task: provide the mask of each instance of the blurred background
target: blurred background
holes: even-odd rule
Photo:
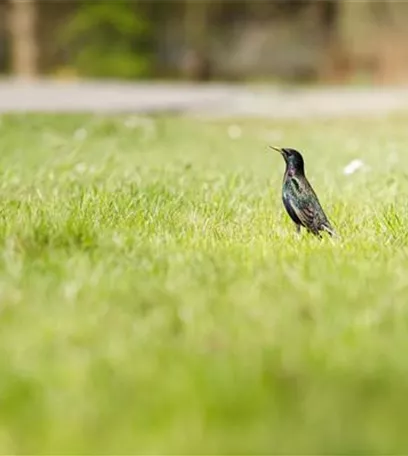
[[[248,82],[252,81],[321,84],[402,84],[408,81],[408,2],[384,0],[370,1],[320,0],[277,0],[269,1],[245,0],[239,1],[223,0],[211,1],[189,0],[117,0],[113,1],[59,0],[0,0],[0,74],[27,78],[46,77],[67,78],[103,78],[133,80],[148,80],[237,81]]]

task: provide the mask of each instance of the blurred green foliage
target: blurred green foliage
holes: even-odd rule
[[[86,1],[80,2],[72,17],[66,24],[60,36],[61,43],[68,51],[71,62],[82,76],[98,77],[135,78],[148,75],[150,68],[150,60],[144,44],[149,35],[149,22],[139,11],[137,2],[127,0],[106,2],[92,2]]]

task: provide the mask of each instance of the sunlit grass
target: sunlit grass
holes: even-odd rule
[[[230,454],[278,453],[317,454],[393,453],[407,450],[408,366],[406,352],[408,345],[408,167],[406,118],[367,120],[335,120],[214,122],[182,119],[141,119],[137,117],[29,116],[1,117],[0,126],[1,257],[0,262],[0,444],[1,453],[147,453]],[[298,148],[304,153],[307,174],[341,239],[321,241],[304,233],[300,238],[282,207],[280,191],[284,165],[281,157],[266,148],[269,143]],[[365,165],[350,175],[343,174],[345,166],[354,159],[361,159]]]

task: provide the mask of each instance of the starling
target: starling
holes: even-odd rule
[[[304,163],[302,155],[296,150],[289,148],[280,148],[272,146],[270,147],[282,154],[286,164],[286,168],[283,180],[282,193],[283,203],[289,215],[295,224],[297,232],[300,232],[301,225],[314,235],[321,237],[320,231],[326,231],[332,236],[336,234],[322,208],[315,192],[305,176]]]

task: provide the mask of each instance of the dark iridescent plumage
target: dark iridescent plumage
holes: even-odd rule
[[[315,235],[320,236],[320,232],[325,231],[332,235],[336,234],[327,218],[313,189],[305,176],[303,156],[295,149],[271,147],[281,153],[286,163],[286,168],[283,181],[282,194],[283,203],[289,215],[296,225],[297,231],[300,231],[300,227],[302,226]]]

